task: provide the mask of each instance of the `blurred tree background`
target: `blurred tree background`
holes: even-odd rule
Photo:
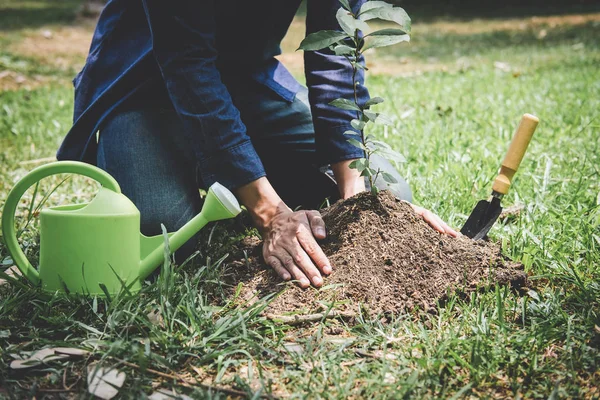
[[[560,0],[508,0],[504,1],[488,0],[384,0],[390,3],[403,7],[411,12],[410,14],[424,20],[441,17],[466,19],[471,18],[494,18],[521,17],[535,15],[543,15],[594,12],[600,10],[600,0],[574,0],[570,1]],[[91,15],[98,13],[108,0],[86,0],[81,10],[86,14]],[[304,13],[306,0],[304,0],[299,13]]]
[[[570,1],[560,0],[508,0],[502,1],[490,0],[386,0],[384,1],[405,8],[413,19],[428,21],[439,18],[444,18],[464,20],[474,18],[508,18],[513,17],[518,18],[537,15],[573,14],[595,12],[600,11],[600,0],[574,0]],[[306,4],[305,0],[298,13],[304,14]]]

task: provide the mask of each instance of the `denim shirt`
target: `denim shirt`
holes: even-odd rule
[[[280,44],[302,0],[111,0],[106,5],[99,18],[85,66],[75,79],[74,123],[57,153],[58,159],[82,160],[94,164],[96,160],[97,139],[96,134],[102,123],[115,109],[129,100],[140,102],[170,103],[182,121],[183,132],[173,132],[174,135],[184,135],[194,152],[202,181],[208,186],[217,181],[232,189],[264,176],[265,172],[226,87],[228,78],[252,79],[269,88],[285,101],[292,102],[300,85],[274,56],[281,54]],[[350,122],[356,113],[329,106],[329,102],[340,97],[353,100],[352,69],[345,59],[326,50],[304,53],[305,71],[315,130],[316,153],[319,164],[324,165],[363,156],[363,152],[347,142],[344,132],[351,129]],[[307,33],[328,29],[341,30],[334,15],[340,6],[338,0],[307,0]],[[368,98],[363,75],[359,69],[359,102],[365,102]],[[356,11],[364,1],[351,1],[352,6]]]

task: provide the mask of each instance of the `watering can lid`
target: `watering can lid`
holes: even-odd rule
[[[236,215],[240,213],[241,211],[240,205],[234,195],[229,190],[219,183],[215,182],[210,188],[213,192],[217,198],[223,205],[231,214]]]

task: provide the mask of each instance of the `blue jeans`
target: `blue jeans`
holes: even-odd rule
[[[161,222],[170,231],[176,231],[200,211],[201,203],[198,188],[205,188],[199,180],[191,148],[178,133],[183,129],[175,110],[169,107],[125,107],[114,113],[100,129],[97,165],[112,175],[119,183],[124,193],[140,209],[142,234],[151,235],[161,234]],[[330,170],[316,167],[315,160],[315,137],[306,88],[300,91],[292,103],[286,102],[259,84],[253,82],[228,87],[231,95],[264,166],[269,180],[286,204],[291,207],[318,208],[328,197],[332,202],[340,198]],[[397,197],[410,201],[412,197],[409,186],[388,161],[375,155],[371,160],[374,166],[392,174],[398,180],[397,184],[389,185],[381,180],[376,183],[379,188],[391,190]],[[190,254],[196,242],[191,240],[177,256]]]

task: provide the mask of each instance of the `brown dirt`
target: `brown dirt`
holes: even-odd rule
[[[48,27],[41,29],[24,31],[22,39],[11,43],[8,47],[8,51],[34,59],[42,64],[65,70],[73,68],[81,68],[85,61],[90,45],[93,33],[93,25],[88,23],[80,25],[55,27]]]
[[[23,89],[28,90],[32,90],[39,87],[55,83],[65,84],[68,80],[59,78],[39,75],[28,76],[14,71],[0,69],[0,93],[4,91],[11,91]]]
[[[261,242],[245,243],[245,257],[235,262],[229,280],[232,285],[244,284],[239,296],[243,300],[252,300],[281,290],[283,285],[287,286],[286,290],[272,301],[266,312],[277,314],[317,312],[335,300],[337,309],[354,312],[361,303],[371,314],[388,313],[403,313],[418,308],[432,312],[436,304],[452,292],[468,293],[495,283],[518,288],[527,286],[527,277],[521,264],[512,262],[501,255],[499,244],[482,241],[474,241],[465,237],[453,238],[437,233],[415,214],[410,206],[385,191],[376,196],[365,193],[335,204],[322,212],[328,231],[328,238],[321,246],[334,267],[334,271],[325,281],[324,288],[303,290],[292,284],[285,284],[261,261]]]

